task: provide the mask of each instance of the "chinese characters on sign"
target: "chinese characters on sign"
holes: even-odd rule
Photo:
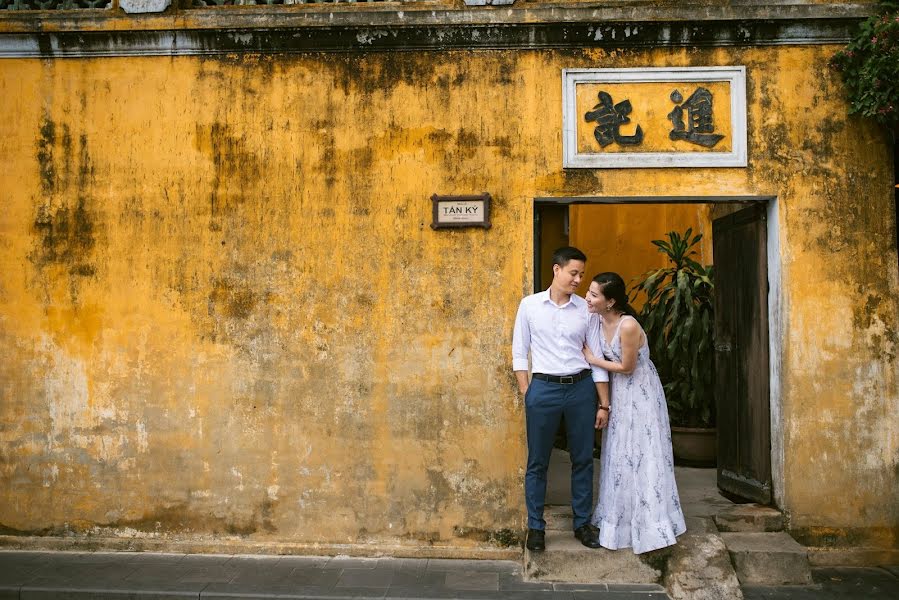
[[[677,89],[672,92],[670,98],[677,105],[668,116],[675,128],[668,133],[671,140],[685,140],[709,148],[713,147],[725,136],[714,133],[712,99],[712,92],[700,86],[682,105],[683,97]],[[685,112],[687,117],[686,123],[684,119]]]
[[[562,164],[564,168],[587,168],[746,167],[748,163],[746,89],[746,66],[715,66],[701,67],[571,68],[562,69]]]
[[[685,102],[679,90],[672,91],[669,99],[677,105],[666,117],[672,122],[673,128],[669,133],[670,140],[682,140],[709,148],[713,147],[725,136],[714,133],[713,114],[713,94],[705,87],[699,87]],[[619,131],[620,126],[631,122],[628,116],[632,111],[632,106],[628,98],[614,105],[611,95],[601,90],[598,94],[599,103],[590,111],[585,114],[585,121],[597,123],[593,135],[602,148],[614,142],[623,145],[640,145],[643,140],[643,130],[638,124],[635,133],[629,136],[621,135]]]
[[[605,147],[614,142],[623,145],[639,145],[643,139],[643,133],[641,127],[637,125],[635,134],[628,136],[622,136],[619,132],[620,125],[631,122],[627,116],[632,110],[630,101],[626,100],[614,105],[611,96],[604,91],[600,91],[598,95],[599,103],[589,112],[584,116],[588,122],[594,121],[598,124],[594,131],[594,135],[600,146]]]

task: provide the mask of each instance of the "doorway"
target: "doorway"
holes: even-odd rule
[[[617,271],[630,283],[635,276],[664,265],[664,258],[650,242],[670,231],[683,231],[688,227],[703,234],[700,262],[726,269],[716,277],[720,297],[716,309],[716,382],[715,386],[718,415],[718,485],[725,493],[751,501],[780,504],[783,489],[782,450],[778,379],[780,356],[780,278],[776,198],[766,197],[573,197],[534,199],[534,291],[546,289],[551,279],[550,255],[557,246],[572,245],[581,248],[588,256],[588,276],[579,293],[584,293],[594,272]]]

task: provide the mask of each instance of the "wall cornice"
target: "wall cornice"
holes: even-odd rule
[[[305,5],[175,10],[159,15],[123,15],[117,10],[12,12],[0,16],[0,57],[61,57],[155,55],[202,55],[240,52],[279,53],[321,51],[342,52],[409,50],[597,47],[620,48],[636,47],[737,46],[846,43],[854,26],[874,10],[870,3],[826,4],[761,4],[729,5],[692,4],[662,5],[631,2],[600,6],[543,6],[459,8],[435,7],[425,8],[426,4],[362,6]]]

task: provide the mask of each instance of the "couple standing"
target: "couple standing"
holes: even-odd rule
[[[686,530],[675,481],[668,417],[663,389],[650,358],[647,339],[629,306],[623,280],[615,273],[602,273],[592,280],[586,300],[575,294],[585,272],[586,256],[576,248],[564,247],[553,253],[553,280],[548,290],[523,298],[519,307],[513,335],[513,370],[525,401],[528,451],[525,491],[528,519],[527,548],[532,551],[545,550],[545,521],[543,517],[548,465],[560,419],[564,415],[572,467],[571,484],[574,535],[585,547],[630,548],[637,554],[671,545]],[[608,427],[602,442],[599,500],[594,511],[592,494],[594,430]],[[534,374],[528,383],[528,353]]]

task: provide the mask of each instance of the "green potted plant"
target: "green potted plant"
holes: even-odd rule
[[[673,231],[666,234],[667,239],[651,241],[668,259],[668,266],[645,273],[631,290],[632,299],[637,300],[642,293],[646,296],[639,317],[649,340],[651,357],[657,369],[665,391],[672,428],[672,440],[676,457],[684,464],[714,464],[716,452],[715,425],[713,328],[714,324],[713,267],[701,265],[694,257],[698,256],[697,247],[703,236],[688,229],[683,234]]]
[[[896,140],[899,135],[899,2],[882,2],[876,14],[863,22],[855,36],[846,48],[836,53],[829,64],[842,75],[850,104],[850,114],[859,114],[873,119],[890,132]]]

